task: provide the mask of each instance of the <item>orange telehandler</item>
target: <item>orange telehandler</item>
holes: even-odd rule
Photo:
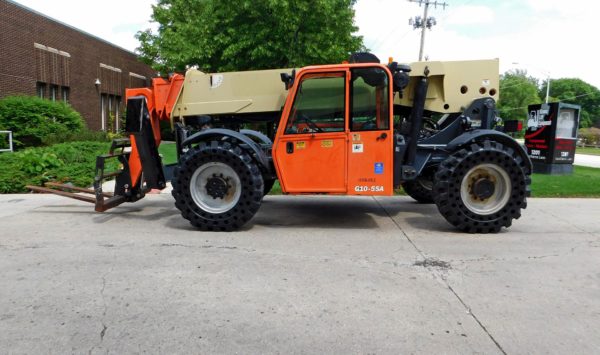
[[[369,53],[357,53],[347,63],[306,67],[298,70],[287,69],[208,74],[192,69],[185,74],[153,79],[151,88],[127,89],[126,139],[114,140],[109,154],[98,157],[94,190],[76,189],[96,195],[92,197],[65,191],[65,186],[29,187],[36,191],[57,193],[95,203],[97,211],[104,211],[120,204],[139,200],[151,189],[163,189],[171,179],[175,204],[183,216],[201,230],[228,231],[237,229],[253,217],[277,179],[284,194],[394,195],[394,188],[402,186],[406,193],[421,203],[435,203],[448,222],[466,232],[496,232],[512,223],[526,206],[532,168],[526,150],[503,131],[502,120],[496,116],[495,101],[499,95],[498,60],[439,62],[420,62],[404,65],[391,61],[385,65]],[[178,158],[177,164],[164,167],[157,149],[161,141],[159,120],[169,120],[174,131]],[[123,169],[106,173],[106,161],[114,158],[120,161]],[[103,180],[115,177],[114,193],[102,191]],[[262,122],[263,132],[244,128]]]

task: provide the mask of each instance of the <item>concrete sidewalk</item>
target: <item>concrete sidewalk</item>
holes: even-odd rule
[[[600,168],[600,156],[583,154],[575,154],[575,160],[574,165],[584,166],[596,168]]]
[[[231,233],[203,233],[192,229],[180,216],[170,195],[161,194],[99,214],[93,212],[91,205],[50,195],[0,195],[0,353],[336,353],[600,353],[600,199],[529,199],[529,207],[511,229],[495,235],[470,235],[459,233],[446,223],[433,205],[416,204],[408,198],[312,197],[267,196],[259,213],[242,231]]]

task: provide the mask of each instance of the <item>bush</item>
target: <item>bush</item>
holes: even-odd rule
[[[93,182],[95,171],[96,156],[107,153],[110,145],[102,142],[71,142],[54,145],[50,147],[29,148],[20,152],[0,154],[0,193],[12,193],[27,192],[26,185],[40,185],[48,181],[55,181],[61,183],[71,183],[76,186],[85,187],[91,186]],[[116,169],[117,162],[113,161],[107,169],[112,170]]]
[[[114,135],[103,131],[92,131],[86,128],[79,131],[62,132],[57,134],[49,135],[44,141],[44,145],[51,145],[68,142],[85,142],[83,141],[92,142],[110,142]]]
[[[591,145],[596,146],[600,145],[600,128],[597,128],[593,127],[591,128],[584,128],[580,129],[578,135],[580,139],[581,143],[583,143],[583,145]]]
[[[80,114],[71,108],[71,106],[62,102],[55,102],[34,97],[28,96],[11,96],[0,100],[0,130],[8,130],[13,131],[13,137],[15,148],[47,145],[55,141],[59,137],[80,132],[84,127],[84,122]]]

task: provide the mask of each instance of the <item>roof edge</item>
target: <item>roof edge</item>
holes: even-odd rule
[[[99,41],[134,55],[139,58],[139,55],[134,52],[124,48],[118,45],[108,41],[90,33],[73,26],[61,21],[42,13],[29,7],[19,3],[13,0],[4,0],[8,3],[14,5],[44,18],[51,21],[68,28]]]

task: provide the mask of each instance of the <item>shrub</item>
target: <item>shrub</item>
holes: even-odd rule
[[[593,127],[591,128],[584,128],[580,129],[578,135],[581,141],[584,145],[592,145],[596,146],[600,145],[600,128],[597,128]]]
[[[0,129],[13,131],[13,137],[16,148],[47,145],[51,142],[56,140],[55,136],[59,137],[81,131],[84,127],[84,123],[80,114],[71,108],[71,106],[62,102],[55,102],[34,97],[28,96],[11,96],[0,100]]]
[[[103,131],[93,131],[86,128],[79,131],[75,131],[63,132],[47,136],[43,143],[46,145],[51,145],[68,142],[81,142],[85,141],[92,142],[109,142],[112,138],[111,134]]]
[[[48,181],[55,181],[61,183],[71,183],[76,186],[85,187],[91,186],[93,182],[95,171],[96,156],[107,153],[110,145],[102,142],[70,142],[55,145],[50,147],[29,148],[20,152],[0,154],[0,193],[12,193],[27,192],[26,185],[40,185]],[[116,169],[117,162],[113,161],[108,168],[112,170]]]

